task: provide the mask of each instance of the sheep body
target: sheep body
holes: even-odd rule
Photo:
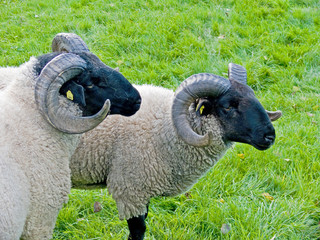
[[[185,192],[222,157],[233,142],[247,143],[259,150],[265,150],[272,146],[275,140],[275,130],[271,122],[281,118],[281,111],[272,112],[266,111],[255,96],[253,91],[246,83],[246,71],[244,67],[236,64],[230,63],[228,67],[229,80],[210,73],[194,74],[182,82],[174,93],[170,90],[148,85],[136,86],[142,98],[142,104],[140,110],[130,118],[112,116],[95,129],[83,135],[80,143],[71,159],[70,165],[71,169],[72,183],[75,187],[90,187],[106,185],[116,202],[120,219],[126,219],[130,232],[128,240],[143,240],[146,229],[145,221],[148,211],[148,205],[150,198],[157,196],[172,196]]]
[[[79,141],[80,134],[71,135],[63,133],[55,129],[44,120],[37,108],[34,97],[34,90],[35,80],[37,76],[34,69],[37,59],[32,57],[29,62],[25,63],[19,67],[0,68],[0,77],[9,84],[0,93],[0,140],[1,144],[0,169],[0,239],[43,239],[47,239],[51,237],[58,211],[67,200],[70,187],[70,179],[69,160]],[[78,108],[70,101],[65,103],[71,108]]]
[[[80,140],[81,134],[92,129],[104,120],[109,112],[130,116],[138,110],[141,102],[140,95],[123,75],[104,64],[98,57],[91,53],[81,38],[75,34],[69,33],[59,33],[54,38],[52,44],[53,53],[45,54],[36,58],[32,57],[29,61],[18,67],[12,67],[0,68],[0,214],[0,239],[8,240],[23,239],[50,239],[59,210],[66,201],[71,187],[69,161]],[[113,107],[109,108],[112,100]]]
[[[198,128],[199,134],[205,132],[209,129],[214,132],[212,146],[201,148],[190,146],[180,139],[175,133],[171,118],[171,108],[174,95],[173,91],[159,87],[147,85],[136,86],[143,100],[140,110],[136,114],[129,118],[118,116],[109,116],[107,121],[102,122],[97,128],[84,134],[78,147],[71,160],[72,183],[76,186],[82,186],[102,183],[106,183],[108,190],[116,201],[120,219],[127,219],[147,213],[146,207],[150,199],[155,196],[171,196],[179,194],[187,190],[220,159],[231,144],[225,144],[221,136],[221,125],[215,118],[202,118],[202,124],[203,128],[199,128],[199,122],[192,127]],[[195,118],[195,112],[191,111],[190,119]]]

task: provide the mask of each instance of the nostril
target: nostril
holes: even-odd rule
[[[273,142],[275,140],[275,136],[273,135],[265,135],[264,138],[267,142]]]
[[[133,106],[135,110],[136,111],[140,109],[141,103],[141,99],[138,99],[134,104]]]
[[[134,103],[138,105],[139,104],[141,104],[141,99],[139,99]]]

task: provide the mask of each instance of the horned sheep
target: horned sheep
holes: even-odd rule
[[[134,114],[139,108],[141,99],[139,94],[124,76],[105,65],[93,54],[89,50],[80,37],[74,34],[60,33],[53,39],[53,48],[56,52],[37,57],[31,57],[29,61],[17,67],[4,67],[0,68],[1,89],[0,94],[0,239],[6,240],[23,239],[50,239],[59,210],[66,201],[71,187],[69,161],[80,140],[81,133],[91,130],[95,127],[106,117],[109,112],[130,115]],[[117,102],[117,106],[110,108],[110,102]],[[66,98],[65,93],[70,94]]]
[[[270,147],[275,141],[275,130],[270,120],[277,120],[281,115],[280,111],[272,112],[266,111],[254,95],[253,91],[246,83],[246,70],[241,65],[229,64],[229,79],[207,73],[197,74],[186,79],[175,92],[164,88],[148,85],[136,86],[142,97],[142,104],[140,110],[131,117],[112,116],[92,131],[84,134],[78,147],[71,159],[72,183],[74,187],[83,188],[98,186],[106,186],[116,202],[120,219],[126,219],[130,231],[129,240],[143,239],[146,228],[144,220],[147,216],[149,200],[156,196],[172,196],[185,192],[218,161],[231,146],[233,142],[240,142],[249,144],[260,150],[264,150]]]

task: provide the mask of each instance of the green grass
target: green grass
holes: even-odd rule
[[[283,110],[283,117],[274,123],[277,134],[276,144],[270,149],[262,153],[250,146],[239,144],[229,151],[223,159],[185,195],[172,198],[152,198],[147,224],[146,239],[179,239],[183,240],[214,239],[313,239],[320,238],[320,42],[320,0],[231,0],[197,1],[193,0],[131,1],[109,1],[63,0],[58,2],[51,0],[0,0],[0,66],[18,65],[35,56],[50,52],[51,39],[59,32],[74,32],[81,36],[95,54],[110,67],[117,67],[134,84],[148,83],[174,89],[187,77],[198,72],[210,72],[227,77],[227,63],[232,62],[244,65],[248,72],[248,83],[255,91],[257,96],[268,110]],[[118,219],[115,203],[105,190],[85,191],[72,189],[69,202],[60,212],[54,233],[54,239],[126,239],[128,232],[125,222]],[[103,211],[95,213],[92,208],[95,201],[102,202]],[[224,235],[221,231],[222,224],[228,224],[232,229]],[[264,193],[271,195],[273,200],[264,197]]]

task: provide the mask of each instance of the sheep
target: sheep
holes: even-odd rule
[[[195,74],[183,81],[175,92],[164,88],[150,85],[135,86],[140,93],[143,101],[140,109],[134,116],[127,118],[119,116],[112,116],[102,123],[95,129],[83,135],[70,163],[72,184],[74,188],[89,188],[106,186],[116,202],[120,219],[126,219],[130,230],[129,239],[134,240],[143,239],[146,228],[145,221],[148,211],[149,200],[156,196],[174,196],[185,192],[221,158],[234,142],[240,142],[249,144],[260,150],[267,150],[275,142],[275,131],[271,121],[277,120],[281,115],[281,111],[271,112],[265,110],[255,96],[253,91],[246,83],[246,70],[242,66],[230,63],[229,68],[229,79],[207,73]]]
[[[33,239],[50,239],[58,213],[62,206],[68,200],[68,194],[71,188],[69,163],[71,156],[79,143],[81,134],[96,127],[108,114],[122,114],[129,116],[135,113],[140,107],[141,97],[137,91],[124,76],[105,65],[94,55],[88,49],[80,37],[74,34],[60,33],[53,39],[53,49],[60,51],[36,57],[31,57],[29,61],[17,67],[4,67],[0,68],[1,89],[0,94],[0,234],[0,240]],[[116,103],[114,107],[110,107],[110,103]]]

